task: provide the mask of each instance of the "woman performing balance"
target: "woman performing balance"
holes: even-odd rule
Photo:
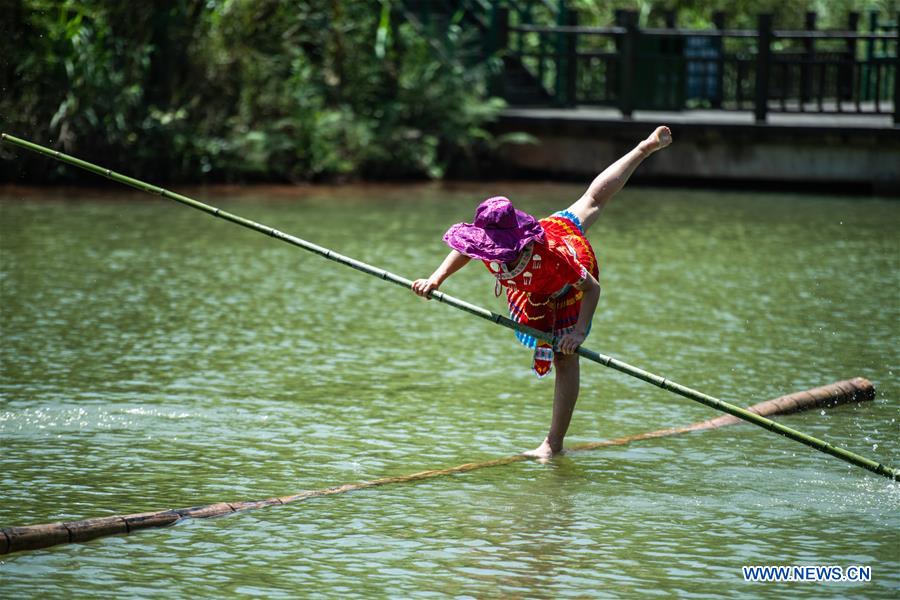
[[[511,319],[541,331],[552,332],[558,340],[556,349],[544,341],[517,331],[518,340],[534,350],[533,369],[540,378],[556,366],[555,394],[549,433],[539,447],[524,454],[537,458],[548,458],[563,451],[563,443],[579,393],[580,379],[578,356],[575,352],[587,336],[600,294],[598,263],[593,250],[585,235],[611,197],[620,190],[640,163],[651,154],[669,145],[672,140],[669,127],[661,126],[629,152],[597,176],[583,195],[568,208],[539,221],[514,207],[506,197],[495,197],[484,201],[476,209],[474,223],[459,223],[449,229],[442,239],[453,249],[429,278],[416,280],[411,287],[415,293],[426,298],[450,276],[473,259],[482,260],[496,279],[495,292],[498,296],[505,286]]]

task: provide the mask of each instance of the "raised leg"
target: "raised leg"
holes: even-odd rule
[[[568,429],[579,393],[580,383],[580,369],[579,358],[577,354],[567,354],[557,353],[554,360],[556,369],[554,398],[551,422],[549,433],[541,445],[534,450],[523,453],[527,456],[543,459],[549,458],[555,454],[562,452],[564,439]]]
[[[586,191],[568,210],[576,215],[580,220],[586,232],[597,219],[606,203],[621,189],[641,162],[653,153],[671,144],[672,140],[671,132],[667,126],[660,126],[644,140],[628,153],[607,168],[595,178]]]

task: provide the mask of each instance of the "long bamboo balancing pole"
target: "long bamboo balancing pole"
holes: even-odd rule
[[[18,146],[56,159],[138,189],[159,195],[315,253],[324,257],[408,289],[412,287],[412,281],[267,226],[151,184],[121,174],[37,144],[3,133],[0,139]],[[900,471],[783,425],[734,405],[606,355],[581,347],[576,352],[585,358],[731,415],[888,478],[900,480]],[[547,341],[556,346],[556,340],[551,334],[521,325],[508,318],[438,291],[432,291],[431,298],[500,325]]]
[[[135,514],[110,516],[74,521],[16,527],[0,528],[0,554],[39,549],[59,544],[85,542],[97,538],[152,528],[164,527],[189,518],[204,518],[220,516],[235,512],[291,503],[317,497],[340,494],[385,485],[407,483],[515,463],[527,459],[523,454],[517,454],[501,458],[440,469],[424,471],[403,476],[389,477],[315,490],[310,490],[291,495],[256,501],[222,502],[199,506]],[[786,414],[822,407],[831,407],[853,402],[860,402],[874,399],[875,389],[867,379],[855,378],[769,400],[747,408],[752,412],[766,416]],[[721,427],[739,423],[740,420],[729,415],[724,416],[683,427],[664,429],[608,440],[577,445],[569,448],[567,452],[579,452],[628,444],[632,442]]]

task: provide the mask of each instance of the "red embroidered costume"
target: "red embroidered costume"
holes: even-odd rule
[[[513,320],[542,331],[552,332],[558,337],[571,332],[577,323],[583,292],[574,286],[583,282],[589,273],[598,278],[598,263],[592,247],[585,237],[578,218],[568,211],[561,211],[539,221],[545,235],[545,242],[534,241],[525,248],[516,262],[510,265],[497,261],[484,260],[485,265],[497,279],[496,295],[500,293],[501,286],[506,287],[510,315]],[[553,350],[550,344],[518,331],[515,336],[527,347],[534,348],[533,369],[539,377],[546,376],[552,368]]]

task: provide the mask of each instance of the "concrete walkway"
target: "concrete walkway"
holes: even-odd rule
[[[756,123],[752,111],[694,110],[674,112],[664,111],[634,111],[630,119],[624,118],[619,110],[614,108],[581,106],[573,108],[506,108],[501,115],[501,119],[553,121],[618,124],[630,122],[643,125],[654,124],[768,128],[782,128],[859,130],[895,130],[900,132],[900,126],[894,126],[892,114],[856,113],[825,114],[819,113],[769,113],[767,123]],[[893,110],[891,104],[882,104],[881,110]]]
[[[900,126],[894,126],[892,114],[852,114],[770,113],[767,123],[756,123],[750,111],[695,110],[679,112],[635,111],[631,118],[624,118],[618,109],[598,107],[554,108],[515,108],[505,109],[491,129],[496,133],[524,132],[530,134],[536,143],[508,145],[501,149],[499,164],[511,175],[530,175],[542,177],[591,177],[631,148],[657,125],[666,124],[672,128],[678,150],[661,153],[641,167],[634,179],[650,182],[679,182],[698,186],[741,185],[783,186],[788,184],[800,189],[839,190],[857,194],[900,195]]]

